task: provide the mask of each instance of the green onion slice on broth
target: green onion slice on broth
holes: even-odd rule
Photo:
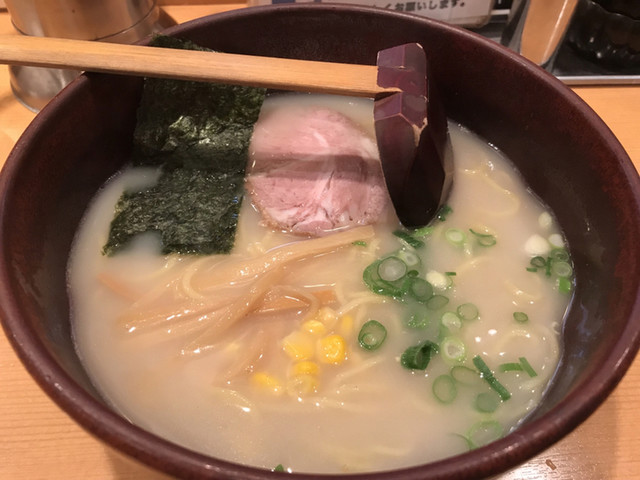
[[[462,321],[459,315],[455,312],[447,311],[442,314],[440,322],[441,322],[441,325],[449,331],[455,331],[459,330],[462,326]]]
[[[485,413],[493,413],[499,407],[501,400],[497,394],[494,391],[480,392],[476,397],[474,403],[475,408],[480,412]]]
[[[462,230],[455,228],[451,228],[445,231],[445,236],[446,240],[451,244],[458,247],[463,246],[466,240],[466,235]]]
[[[571,280],[565,277],[561,277],[557,279],[557,283],[558,289],[561,293],[565,293],[566,294],[571,292],[573,288],[573,284]]]
[[[511,396],[508,390],[500,383],[491,370],[480,356],[475,356],[473,359],[473,363],[481,374],[483,379],[487,382],[492,389],[496,391],[503,401],[508,400]]]
[[[463,365],[459,365],[453,367],[450,372],[450,374],[458,383],[469,386],[478,386],[482,384],[482,379],[478,371]]]
[[[486,445],[502,437],[503,435],[503,427],[496,420],[485,420],[477,423],[472,426],[467,433],[466,437],[471,447],[476,448]]]
[[[393,232],[394,235],[405,242],[413,248],[417,249],[421,248],[425,245],[423,241],[419,239],[407,232],[403,230],[397,230]]]
[[[427,307],[432,310],[438,310],[442,308],[448,304],[449,298],[443,295],[434,295],[427,300]]]
[[[524,323],[528,321],[529,319],[527,314],[523,312],[519,311],[513,313],[513,317],[516,322],[520,323]]]
[[[518,362],[507,362],[509,363],[505,363],[501,364],[498,368],[502,372],[524,371],[522,365]]]
[[[408,369],[425,370],[434,354],[438,353],[438,346],[433,342],[427,340],[419,344],[409,347],[403,353],[401,357],[401,362],[402,366]]]
[[[436,215],[436,218],[442,222],[446,221],[447,217],[453,212],[452,208],[448,205],[447,206],[446,204],[441,206]]]
[[[409,295],[419,302],[423,303],[428,301],[433,295],[433,288],[430,283],[423,279],[418,277],[416,277],[411,279],[409,283],[409,287],[408,291]]]
[[[468,229],[475,237],[478,244],[482,246],[487,247],[495,245],[497,241],[495,236],[491,234],[478,232],[472,229]]]
[[[472,303],[465,303],[458,306],[456,311],[459,317],[464,320],[468,321],[477,319],[479,315],[479,311],[476,305]]]
[[[440,344],[440,352],[443,359],[449,363],[460,363],[464,361],[466,357],[466,347],[463,341],[456,337],[450,336],[443,339]]]
[[[432,384],[432,391],[436,399],[443,404],[448,404],[453,402],[457,395],[457,390],[456,381],[449,375],[444,374],[437,377]]]
[[[394,282],[404,277],[407,272],[407,265],[397,257],[391,256],[381,260],[378,266],[378,275],[383,281],[390,282]]]
[[[358,336],[359,345],[366,350],[375,350],[379,348],[387,337],[387,329],[379,322],[375,320],[369,320],[362,326]]]
[[[520,356],[519,361],[523,369],[530,377],[534,377],[538,375],[525,357],[521,357]]]

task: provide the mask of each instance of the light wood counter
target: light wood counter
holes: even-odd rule
[[[82,480],[133,479],[140,480],[164,477],[115,453],[80,428],[45,395],[26,372],[4,336],[0,334],[0,479],[24,480],[49,479]],[[519,468],[501,477],[505,480],[569,480],[616,480],[640,478],[640,413],[640,357],[611,396],[582,426],[560,442]],[[605,121],[627,150],[636,167],[640,168],[640,86],[582,87],[574,89]],[[0,65],[0,163],[4,162],[12,147],[35,115],[17,102],[10,91],[7,68]],[[242,5],[236,4],[180,5],[180,0],[165,8],[179,22]],[[0,13],[0,34],[12,31],[7,13]]]

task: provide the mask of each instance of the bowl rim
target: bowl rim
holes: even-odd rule
[[[21,321],[23,308],[15,300],[10,272],[11,259],[5,250],[3,228],[13,189],[13,179],[20,168],[22,153],[52,118],[48,115],[77,90],[85,87],[90,78],[83,74],[55,97],[34,119],[19,139],[10,154],[0,175],[0,283],[0,320],[9,341],[27,370],[49,397],[83,428],[107,444],[150,467],[181,476],[219,476],[225,474],[225,478],[256,479],[270,475],[269,471],[225,461],[192,451],[144,430],[114,412],[87,392],[58,364],[30,325]],[[630,320],[595,375],[585,380],[553,409],[487,446],[463,454],[422,465],[385,472],[348,475],[354,478],[384,479],[390,476],[398,480],[429,478],[468,478],[496,474],[517,466],[547,448],[574,429],[600,406],[626,373],[640,347],[640,297],[630,307]],[[574,92],[548,72],[506,48],[475,33],[432,19],[420,17],[419,21],[432,28],[455,32],[507,56],[528,74],[535,76],[556,90],[561,90],[568,103],[600,128],[609,147],[622,160],[621,165],[629,183],[635,187],[637,203],[640,207],[640,181],[636,170],[624,149],[604,121]],[[205,25],[216,19],[251,16],[257,13],[277,14],[281,11],[305,9],[320,12],[337,12],[345,10],[367,13],[380,13],[380,8],[361,6],[321,4],[281,4],[251,7],[208,15],[167,29],[163,33],[177,35],[190,28]],[[293,473],[293,478],[308,479],[321,478],[330,479],[344,476]],[[384,14],[417,20],[415,15],[387,10]]]

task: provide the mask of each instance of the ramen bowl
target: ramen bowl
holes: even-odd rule
[[[559,367],[538,408],[517,429],[495,442],[460,455],[406,469],[366,474],[361,478],[416,479],[459,479],[491,476],[517,466],[558,441],[586,419],[609,395],[630,365],[640,343],[640,249],[640,182],[628,155],[601,119],[563,84],[538,67],[498,45],[462,29],[420,17],[377,9],[332,5],[291,5],[250,8],[198,19],[166,31],[218,51],[330,61],[375,64],[378,50],[415,41],[424,45],[448,117],[468,127],[507,155],[520,171],[534,193],[554,211],[570,245],[577,281],[573,299],[562,332],[562,353]],[[124,165],[130,152],[142,79],[104,74],[85,74],[72,83],[40,112],[15,146],[2,173],[0,188],[0,302],[4,329],[22,361],[45,392],[79,424],[109,446],[153,468],[180,478],[270,478],[278,474],[226,461],[191,451],[136,426],[114,411],[93,386],[78,357],[71,334],[65,272],[74,235],[85,210],[101,185]],[[316,478],[312,475],[293,474],[292,478]]]

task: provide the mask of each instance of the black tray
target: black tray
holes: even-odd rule
[[[579,55],[570,45],[564,42],[560,46],[554,59],[547,69],[554,75],[568,85],[602,85],[625,84],[640,84],[640,67],[615,69],[605,67]],[[472,30],[501,44],[502,34],[506,25],[509,10],[495,10],[488,24],[481,28]]]

